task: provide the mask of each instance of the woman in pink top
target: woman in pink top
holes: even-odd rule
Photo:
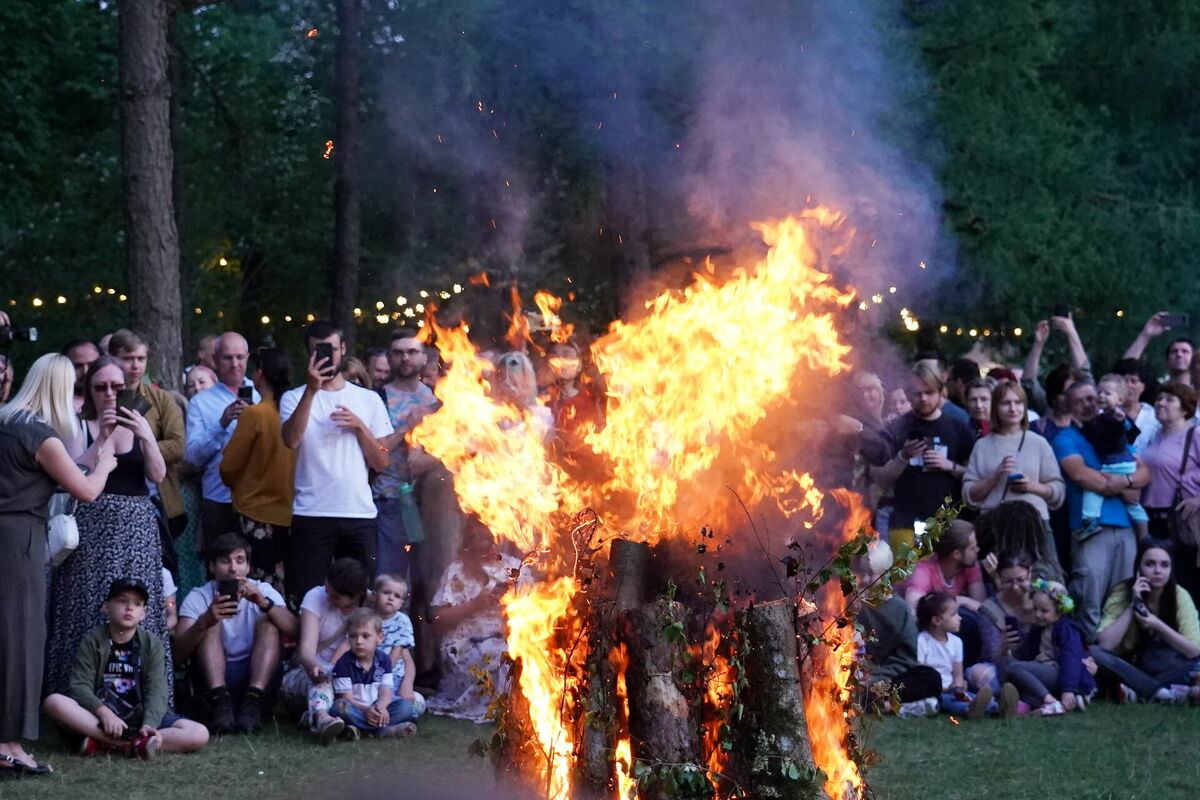
[[[1174,547],[1175,572],[1178,583],[1196,597],[1200,591],[1200,581],[1197,568],[1197,547],[1171,538],[1168,521],[1171,512],[1176,505],[1180,514],[1188,517],[1200,511],[1200,438],[1191,422],[1197,408],[1197,395],[1193,388],[1183,383],[1169,382],[1160,387],[1155,403],[1155,416],[1160,426],[1138,454],[1151,472],[1151,480],[1142,492],[1142,502],[1150,518],[1150,536],[1171,541]],[[1185,445],[1189,451],[1186,464],[1184,460]]]

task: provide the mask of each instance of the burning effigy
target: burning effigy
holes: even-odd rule
[[[614,322],[591,353],[608,395],[605,420],[582,435],[596,462],[588,469],[572,469],[552,454],[543,426],[525,403],[498,400],[496,363],[476,352],[465,324],[451,329],[428,324],[450,369],[438,391],[443,406],[412,431],[411,441],[442,461],[453,475],[460,506],[524,558],[522,575],[502,598],[511,668],[497,704],[499,730],[492,749],[499,781],[515,795],[546,798],[774,797],[857,797],[865,787],[854,758],[852,684],[857,647],[847,586],[824,566],[845,543],[869,537],[869,510],[845,485],[823,485],[822,453],[810,445],[817,412],[812,399],[836,397],[822,388],[849,369],[850,346],[839,335],[839,317],[856,299],[854,289],[836,286],[827,264],[846,247],[853,232],[840,214],[814,207],[785,219],[757,224],[766,252],[721,273],[708,263],[684,287],[653,297],[638,318]],[[556,299],[538,293],[542,314],[558,323]]]

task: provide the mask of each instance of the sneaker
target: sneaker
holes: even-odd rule
[[[212,691],[211,696],[211,703],[212,711],[209,726],[211,732],[218,735],[236,732],[234,709],[231,697],[226,687],[221,687]]]
[[[988,686],[983,686],[969,704],[967,713],[968,719],[975,720],[980,720],[985,716],[994,696],[993,690]]]
[[[158,754],[160,747],[159,736],[144,736],[135,738],[128,746],[128,753],[129,757],[136,757],[146,760],[151,760]]]
[[[937,698],[926,698],[901,704],[897,712],[897,716],[902,717],[922,717],[929,716],[937,712]]]
[[[245,694],[242,705],[236,716],[235,728],[238,732],[249,733],[257,733],[261,731],[261,713],[262,691],[251,687]]]
[[[1186,701],[1186,696],[1181,697],[1169,687],[1160,687],[1151,698],[1153,702],[1164,704],[1176,704]]]
[[[328,717],[323,722],[317,723],[313,726],[312,730],[320,745],[327,745],[341,735],[345,729],[345,723],[342,719],[335,717]]]
[[[1065,709],[1060,701],[1055,700],[1044,704],[1038,709],[1037,714],[1041,716],[1055,716],[1065,714]]]
[[[111,745],[91,737],[84,737],[79,752],[80,756],[89,757],[109,753],[115,750]]]
[[[404,722],[386,727],[380,734],[380,738],[408,738],[416,735],[417,731],[417,726],[411,722]]]
[[[1019,692],[1013,683],[1006,683],[1002,686],[999,704],[999,716],[1003,718],[1011,718],[1017,716],[1019,708]]]
[[[1139,700],[1137,693],[1128,686],[1122,683],[1118,686],[1117,700],[1118,704],[1136,704]]]

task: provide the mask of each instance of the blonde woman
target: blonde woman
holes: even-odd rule
[[[0,409],[0,484],[6,488],[0,494],[0,665],[0,756],[0,776],[45,774],[50,768],[39,765],[21,744],[21,739],[37,739],[46,629],[42,613],[46,600],[45,569],[48,504],[57,484],[79,500],[90,502],[99,496],[116,462],[111,446],[98,450],[92,473],[85,475],[73,461],[64,443],[72,439],[77,431],[73,406],[74,368],[66,355],[47,354],[35,361],[14,399]]]

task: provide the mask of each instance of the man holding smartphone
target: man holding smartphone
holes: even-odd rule
[[[344,557],[356,558],[372,576],[375,572],[376,509],[369,482],[369,470],[383,471],[389,464],[388,446],[380,440],[391,435],[394,430],[380,394],[345,381],[340,368],[346,351],[341,332],[332,322],[318,321],[309,324],[305,341],[310,352],[306,384],[284,394],[279,402],[284,444],[297,450],[292,529],[286,568],[286,593],[298,601],[308,590],[324,581],[331,560]]]
[[[235,332],[228,332],[218,338],[215,349],[218,383],[195,395],[189,403],[187,418],[186,461],[203,470],[201,485],[201,535],[198,544],[203,553],[218,536],[228,532],[239,532],[239,524],[233,507],[231,490],[221,480],[219,467],[224,448],[236,427],[238,417],[249,404],[237,394],[244,387],[249,387],[252,401],[259,402],[260,398],[246,374],[249,350],[246,338]]]

